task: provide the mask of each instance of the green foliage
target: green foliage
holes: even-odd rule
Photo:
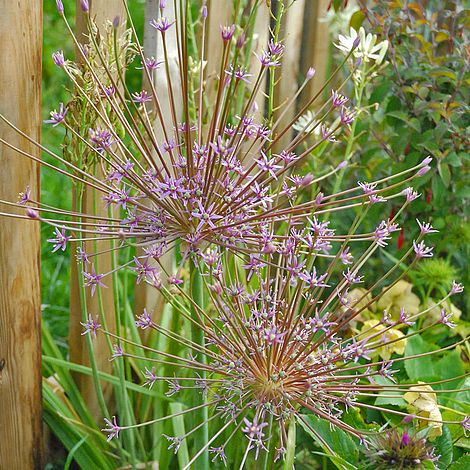
[[[359,124],[355,150],[359,167],[354,177],[367,179],[374,175],[389,174],[430,154],[434,159],[432,170],[417,189],[423,195],[407,209],[407,219],[403,225],[402,236],[407,243],[417,235],[415,219],[430,220],[441,233],[432,239],[435,249],[435,257],[446,257],[458,271],[458,276],[465,285],[470,280],[467,267],[469,251],[468,199],[470,195],[468,181],[470,130],[470,85],[468,43],[469,10],[464,8],[466,3],[458,0],[421,2],[387,1],[381,0],[368,9],[362,25],[390,43],[386,59],[389,63],[367,89],[365,104],[370,111],[376,105],[378,110],[362,116]],[[440,269],[437,274],[446,276],[441,286],[447,284],[451,271],[445,273]],[[359,28],[358,18],[353,15],[350,25]],[[440,278],[427,284],[435,287],[439,284]],[[439,268],[437,264],[428,267]]]

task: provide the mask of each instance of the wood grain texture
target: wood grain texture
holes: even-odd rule
[[[295,95],[298,88],[299,68],[302,45],[303,18],[305,7],[305,0],[296,0],[286,11],[282,19],[282,32],[281,37],[284,37],[285,51],[282,60],[282,65],[280,71],[282,77],[277,88],[277,92],[275,96],[275,106],[277,110],[274,117],[284,111],[284,107],[290,98]],[[278,153],[285,149],[292,139],[292,133],[288,132],[275,144],[274,149],[275,153]],[[282,129],[291,121],[295,114],[295,104],[288,109],[280,123],[279,129]]]
[[[81,324],[82,318],[82,309],[79,295],[77,266],[75,258],[75,251],[73,251],[71,269],[70,316],[69,343],[71,361],[89,366],[89,355],[85,340],[82,334],[83,328]],[[108,21],[112,21],[117,15],[121,20],[121,25],[126,17],[125,8],[121,0],[92,0],[90,4],[90,14],[100,29]],[[97,397],[91,377],[79,374],[75,374],[76,380],[82,394],[95,419],[100,421],[103,417],[99,407]],[[116,314],[114,306],[113,290],[110,275],[103,280],[107,288],[101,289],[106,322],[109,331],[116,331]],[[94,342],[94,352],[98,369],[109,374],[112,370],[112,364],[109,360],[111,354],[104,335],[99,335]],[[96,191],[86,188],[82,203],[85,213],[107,216],[107,210],[101,198],[103,194],[96,194]],[[85,43],[87,30],[86,19],[80,8],[80,1],[77,0],[76,34],[79,41]],[[105,253],[96,257],[95,268],[98,272],[102,273],[111,271],[111,257],[109,253]],[[86,304],[88,312],[94,317],[99,314],[98,293],[92,296],[87,288]],[[107,241],[99,241],[95,242],[85,242],[85,251],[98,252],[109,250],[111,244]],[[106,382],[102,382],[103,393],[107,402],[111,407],[112,391],[112,386]]]
[[[144,52],[146,57],[155,57],[159,62],[165,59],[161,35],[155,28],[148,26],[151,19],[159,17],[159,0],[146,0],[145,6],[144,37]],[[166,41],[170,74],[176,114],[178,119],[182,121],[183,108],[181,80],[179,74],[178,54],[176,32],[176,27],[171,27],[166,34]],[[144,308],[151,314],[154,320],[158,322],[163,312],[164,302],[162,294],[154,287],[145,283],[140,283],[135,290],[135,313],[139,315],[143,312]],[[154,75],[154,87],[158,92],[158,97],[161,107],[165,127],[171,137],[173,125],[171,117],[170,100],[168,86],[168,81],[163,65]],[[171,250],[160,258],[160,264],[168,273],[173,273],[175,253]],[[164,141],[164,134],[162,124],[157,117],[154,127],[154,133],[159,145]],[[173,21],[176,17],[174,2],[170,0],[165,8],[164,16]],[[144,87],[148,92],[152,93],[151,87],[144,75]],[[151,260],[150,264],[161,270],[157,263]],[[166,164],[170,166],[171,162],[167,155]],[[163,272],[162,281],[166,282]],[[150,103],[147,108],[153,108]],[[137,252],[142,254],[142,249]]]
[[[302,95],[303,99],[302,104],[319,91],[325,82],[328,65],[329,50],[331,42],[329,36],[329,23],[321,20],[326,17],[329,0],[319,0],[316,2],[307,2],[305,10],[305,46],[303,53],[304,69],[306,70],[310,67],[314,67],[316,72],[313,78],[307,85],[305,91]],[[320,107],[322,100],[320,99],[315,103],[314,107]],[[330,90],[326,90],[326,97]]]
[[[40,249],[38,223],[23,219],[0,218],[0,470],[25,470],[42,468],[41,348]],[[36,141],[40,139],[41,109],[42,2],[35,0],[10,1],[0,0],[0,112]],[[0,199],[16,201],[19,193],[29,185],[33,199],[39,199],[39,169],[38,165],[0,143]],[[0,122],[0,135],[2,139],[31,154],[40,156],[35,147],[2,122]],[[12,211],[4,207],[0,204],[0,210]]]

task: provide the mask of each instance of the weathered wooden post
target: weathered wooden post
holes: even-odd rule
[[[302,42],[303,18],[305,7],[305,0],[298,0],[290,5],[284,14],[282,21],[283,36],[285,37],[284,43],[286,47],[282,60],[282,65],[281,69],[282,79],[279,84],[275,98],[274,103],[277,110],[275,117],[282,112],[283,108],[296,92],[298,88],[298,80]],[[292,134],[288,132],[275,144],[275,152],[281,152],[292,139]],[[291,106],[279,123],[281,129],[291,121],[295,114],[295,106]]]
[[[33,221],[11,218],[0,218],[0,468],[9,470],[42,469],[41,349],[40,248],[39,235],[39,224]],[[25,0],[21,2],[0,0],[0,113],[33,138],[39,141],[41,122],[41,105],[42,2],[35,0]],[[39,200],[39,166],[0,142],[0,199],[14,200],[19,193],[29,186],[32,199]],[[0,120],[0,139],[38,157],[40,152],[31,144]]]
[[[82,310],[78,286],[77,264],[73,258],[71,266],[70,331],[69,335],[70,355],[71,361],[82,364],[89,364],[88,353],[85,341],[81,334],[83,329],[80,323],[82,319]],[[94,18],[99,28],[103,28],[107,21],[111,21],[118,16],[122,22],[126,19],[125,9],[122,0],[94,0],[90,2],[90,17]],[[92,379],[87,376],[77,376],[77,382],[84,397],[94,416],[98,419],[102,418]],[[99,336],[94,343],[94,352],[98,369],[107,372],[111,372],[112,364],[109,360],[111,354],[104,336]],[[116,320],[112,285],[110,283],[107,289],[103,289],[101,293],[107,326],[110,331],[115,331]],[[85,213],[93,214],[95,210],[95,197],[96,199],[96,214],[106,217],[107,211],[102,202],[100,196],[87,188],[84,193],[82,202]],[[76,37],[81,44],[86,42],[87,27],[85,14],[81,11],[80,0],[77,0]],[[98,296],[91,296],[88,290],[86,301],[87,311],[95,317],[100,311]],[[96,257],[100,272],[109,272],[111,268],[111,253],[104,253]],[[108,251],[110,247],[109,241],[100,241],[85,251]],[[105,398],[110,399],[112,388],[109,383],[102,383]],[[75,258],[75,253],[71,255]]]

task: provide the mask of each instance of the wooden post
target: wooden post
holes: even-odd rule
[[[146,57],[155,57],[159,62],[165,59],[164,54],[161,33],[149,25],[150,20],[159,17],[159,0],[146,0],[145,7],[144,36],[144,52]],[[176,28],[172,27],[166,34],[166,41],[172,87],[175,103],[177,119],[182,118],[183,108],[181,87],[179,73]],[[154,320],[158,321],[163,312],[164,300],[161,294],[156,288],[145,283],[140,283],[135,290],[135,313],[140,315],[145,307],[153,316]],[[156,72],[154,88],[158,91],[158,97],[162,110],[162,115],[166,117],[164,124],[170,135],[173,139],[173,125],[171,117],[170,100],[167,77],[163,66]],[[159,261],[167,272],[172,273],[174,268],[174,251],[170,251],[162,256]],[[154,127],[154,134],[160,146],[165,141],[161,121],[157,118]],[[176,13],[173,0],[165,6],[164,15],[172,21],[176,19]],[[144,73],[144,86],[150,94],[152,90]],[[158,264],[151,260],[150,264],[159,268]],[[171,165],[169,157],[166,162],[170,167]],[[167,282],[163,276],[162,280]],[[141,249],[138,254],[142,254]]]
[[[328,65],[328,56],[330,44],[327,22],[320,22],[321,18],[326,17],[329,0],[319,0],[316,2],[307,2],[305,10],[306,40],[305,42],[306,46],[303,52],[304,69],[306,70],[310,67],[314,67],[316,72],[313,78],[308,84],[302,96],[306,100],[315,95],[321,88],[325,81]],[[322,99],[319,99],[314,105],[320,106]],[[325,92],[329,93],[329,89]]]
[[[277,114],[281,113],[286,103],[296,92],[298,88],[298,82],[300,59],[302,44],[303,18],[305,6],[305,0],[297,0],[287,9],[282,20],[282,28],[285,47],[285,51],[282,60],[282,64],[281,71],[282,77],[277,88],[277,93],[275,97],[275,106],[277,109]],[[288,132],[275,144],[275,153],[281,152],[291,141],[293,135]],[[290,122],[295,114],[296,109],[294,103],[285,114],[282,120],[279,128],[281,129]]]
[[[29,220],[0,218],[0,468],[9,470],[42,469],[41,341],[40,258],[39,224]],[[35,0],[12,1],[0,0],[0,113],[33,138],[39,141],[41,122],[41,105],[42,2]],[[16,200],[19,193],[29,186],[32,198],[39,200],[39,166],[6,146],[0,144],[0,199]],[[39,151],[0,120],[0,138],[38,157]],[[4,211],[11,211],[10,207],[0,207]]]
[[[253,33],[254,35],[254,44],[253,51],[259,55],[261,55],[263,51],[267,49],[269,38],[270,16],[270,12],[269,8],[265,2],[261,2],[258,6],[256,16]],[[266,86],[267,73],[265,75],[260,86],[260,88],[256,100],[258,111],[254,114],[259,123],[263,121],[266,103],[266,98],[264,94]],[[254,54],[252,54],[250,65],[251,73],[256,73],[260,66],[258,60]]]
[[[205,46],[205,59],[207,62],[205,66],[205,73],[206,81],[204,91],[208,96],[208,100],[211,104],[215,98],[216,94],[215,84],[217,80],[220,70],[220,64],[222,59],[223,47],[223,41],[221,37],[220,27],[232,25],[233,19],[233,11],[232,2],[216,0],[209,0],[207,3],[208,15],[207,32]]]
[[[71,267],[70,320],[69,345],[71,361],[81,364],[89,364],[88,352],[84,338],[81,334],[83,330],[81,323],[82,319],[82,309],[79,295],[77,266],[74,252]],[[90,16],[94,18],[99,28],[103,28],[107,20],[112,21],[116,16],[120,17],[122,23],[126,17],[125,10],[122,0],[93,0],[90,4]],[[103,417],[100,412],[97,397],[91,377],[77,374],[76,379],[81,392],[95,419],[99,420]],[[106,289],[101,290],[104,313],[108,330],[115,331],[116,325],[116,316],[111,278],[109,278]],[[109,360],[111,354],[104,335],[99,335],[94,342],[94,352],[98,369],[109,373],[112,369],[112,364]],[[107,217],[107,211],[101,199],[101,195],[87,188],[84,194],[82,203],[85,213],[91,214],[95,213]],[[80,1],[77,0],[77,10],[76,33],[79,42],[84,42],[87,33],[86,18],[80,7]],[[99,308],[98,295],[91,296],[87,289],[86,303],[88,312],[94,317],[99,314]],[[108,252],[96,257],[99,272],[111,272],[111,256]],[[85,251],[107,251],[110,247],[109,241],[98,241],[95,245],[90,242],[85,242]],[[104,396],[107,400],[111,400],[112,386],[108,383],[102,382]]]

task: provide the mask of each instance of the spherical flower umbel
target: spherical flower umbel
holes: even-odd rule
[[[305,417],[305,410],[372,446],[375,432],[349,424],[344,418],[350,408],[377,410],[407,417],[409,412],[376,405],[366,398],[418,390],[423,394],[436,393],[431,384],[398,384],[394,377],[399,363],[408,360],[403,356],[405,341],[412,335],[416,320],[426,315],[428,309],[424,308],[411,316],[401,315],[398,321],[365,322],[361,332],[345,335],[345,327],[372,304],[377,302],[395,285],[397,279],[375,296],[368,290],[345,305],[344,300],[352,284],[364,281],[357,273],[364,259],[348,258],[351,265],[347,271],[337,272],[335,249],[344,254],[344,238],[337,239],[328,224],[314,218],[309,229],[311,234],[328,239],[335,244],[327,250],[331,257],[324,260],[325,273],[315,267],[308,269],[309,257],[302,249],[302,240],[309,234],[296,232],[293,228],[276,254],[266,253],[244,265],[245,277],[241,271],[238,278],[246,282],[234,283],[226,266],[222,265],[220,251],[209,250],[198,262],[216,313],[215,318],[196,305],[197,313],[197,324],[204,331],[206,343],[196,349],[182,337],[180,343],[192,351],[190,355],[170,356],[180,364],[171,380],[160,378],[147,368],[143,373],[146,385],[152,386],[161,379],[168,383],[168,396],[176,396],[189,388],[199,390],[207,396],[208,420],[220,422],[220,428],[190,460],[189,466],[205,451],[224,461],[224,450],[238,433],[245,437],[245,453],[252,452],[255,460],[268,450],[274,438],[277,449],[286,449],[288,424],[293,418],[321,438]],[[404,433],[397,448],[404,460],[415,454],[414,435]],[[136,322],[142,328],[165,332],[164,328],[152,322],[145,311]],[[188,429],[185,435],[167,436],[175,453],[193,431]],[[163,288],[166,297],[177,310],[181,304]],[[435,425],[435,418],[420,416],[425,425]],[[378,285],[387,282],[393,270],[376,281]],[[449,316],[444,316],[430,327],[449,322]],[[371,236],[370,249],[378,249],[375,240]],[[134,358],[133,352],[126,353],[124,347],[124,357]],[[168,354],[163,351],[154,350],[156,356]],[[201,355],[206,355],[207,363],[200,360]],[[206,374],[204,378],[199,375],[203,370]],[[196,429],[205,423],[196,423]],[[358,234],[361,241],[365,234]]]

